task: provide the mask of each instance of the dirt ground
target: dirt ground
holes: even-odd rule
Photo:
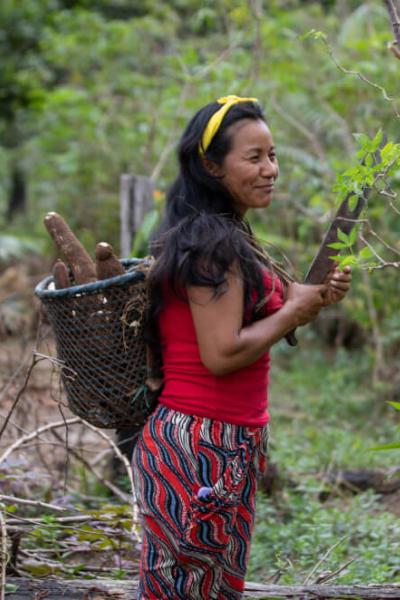
[[[34,294],[34,287],[47,273],[34,263],[30,265],[13,264],[0,271],[0,453],[2,457],[9,447],[47,424],[74,418],[67,406],[66,398],[60,383],[60,372],[55,362],[56,352],[52,332],[42,313],[40,303]],[[81,424],[72,424],[57,429],[55,433],[45,433],[29,441],[8,455],[6,467],[9,474],[1,483],[1,492],[25,496],[42,485],[55,496],[60,489],[60,482],[67,479],[67,471],[71,466],[71,447],[90,462],[103,453],[110,452],[109,444],[94,432]]]

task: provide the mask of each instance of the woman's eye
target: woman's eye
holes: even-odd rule
[[[259,156],[258,155],[254,155],[254,156],[249,157],[249,160],[252,162],[257,162],[259,160]]]

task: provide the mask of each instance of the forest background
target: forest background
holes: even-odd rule
[[[281,173],[272,207],[251,217],[254,231],[276,257],[301,281],[341,198],[349,189],[358,193],[364,182],[374,183],[375,191],[358,226],[332,253],[343,251],[354,271],[353,289],[346,301],[300,333],[296,350],[281,343],[275,349],[271,396],[273,422],[271,452],[276,476],[268,497],[260,492],[258,518],[249,574],[253,578],[297,582],[335,577],[338,582],[399,581],[399,495],[383,493],[385,485],[350,492],[328,473],[372,469],[392,478],[399,472],[399,449],[384,453],[370,450],[374,445],[399,442],[398,415],[387,402],[400,402],[400,371],[399,258],[400,254],[399,83],[400,64],[393,46],[393,32],[385,2],[263,0],[145,0],[135,3],[124,0],[2,0],[0,16],[0,276],[12,265],[29,265],[33,274],[49,271],[56,252],[43,227],[43,216],[52,209],[62,214],[88,250],[104,239],[119,249],[119,181],[122,173],[148,176],[153,179],[155,208],[146,220],[133,252],[136,256],[146,253],[146,240],[162,209],[165,193],[176,172],[175,146],[178,134],[195,110],[223,94],[255,95],[264,107],[276,144]],[[67,533],[49,518],[28,535],[27,548],[47,550],[60,538],[59,556],[24,564],[31,574],[84,572],[86,566],[68,565],[62,550]],[[97,552],[115,550],[110,534],[97,524],[79,541]],[[379,177],[370,162],[360,170],[360,157],[377,149],[382,131],[386,136],[384,175]],[[106,567],[121,578],[132,570],[128,536],[119,539],[120,564]],[[97,495],[99,482],[81,473],[87,498]],[[59,492],[47,490],[47,498],[54,500]],[[18,510],[12,503],[6,506],[6,514]],[[39,500],[44,488],[34,489]],[[11,343],[5,333],[0,342]]]

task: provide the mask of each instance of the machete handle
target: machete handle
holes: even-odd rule
[[[285,338],[290,346],[296,346],[298,343],[298,341],[295,334],[296,329],[294,329],[287,334],[286,334]]]

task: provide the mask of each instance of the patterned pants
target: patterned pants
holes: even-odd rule
[[[137,498],[143,521],[143,539],[138,600],[182,599],[187,600],[239,600],[242,596],[254,521],[256,483],[257,475],[264,470],[267,435],[267,428],[245,427],[183,414],[159,405],[146,424],[134,450],[133,467]]]

